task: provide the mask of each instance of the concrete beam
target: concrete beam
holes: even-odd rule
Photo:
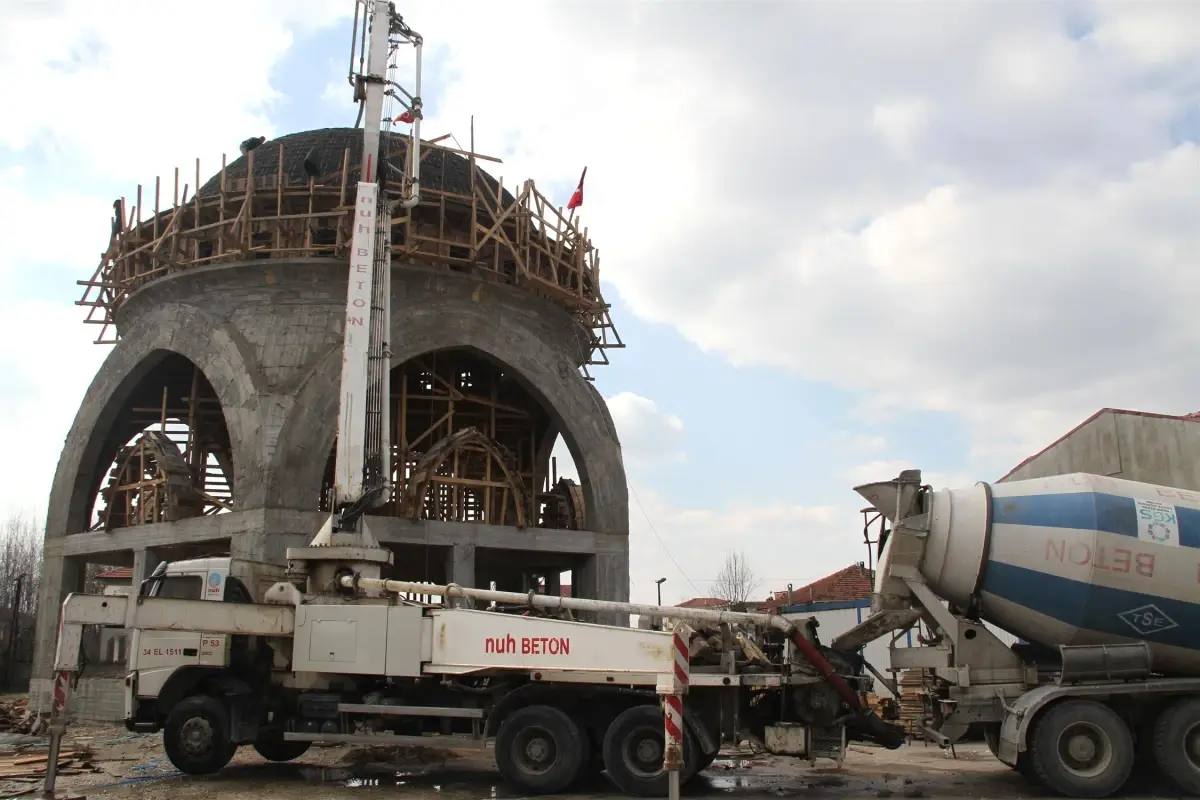
[[[244,534],[261,533],[265,526],[265,513],[261,509],[194,518],[171,523],[151,524],[119,529],[108,532],[88,532],[45,540],[46,557],[91,555],[168,547],[173,545],[202,543],[231,538]]]
[[[245,556],[270,561],[282,561],[284,545],[302,545],[316,533],[327,516],[322,512],[279,509],[256,509],[194,518],[171,523],[143,525],[106,532],[89,532],[46,540],[46,557],[71,556],[93,556],[110,552],[128,560],[130,551],[230,540],[233,550]],[[371,530],[381,544],[404,544],[445,546],[466,545],[485,548],[588,555],[600,553],[627,554],[628,537],[622,534],[606,534],[584,531],[482,525],[471,523],[408,520],[389,517],[370,517]],[[271,546],[273,539],[285,537],[287,542],[279,541],[280,547]]]
[[[622,534],[604,534],[595,532],[541,528],[520,528],[457,522],[413,521],[395,518],[371,518],[371,529],[381,544],[409,544],[445,546],[468,545],[483,548],[534,551],[541,553],[565,553],[589,555],[597,553],[627,553],[628,537]]]

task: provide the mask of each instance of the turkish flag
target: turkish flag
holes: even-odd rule
[[[405,111],[395,118],[394,122],[398,122],[412,124],[414,121],[414,117],[411,111]]]
[[[582,174],[577,188],[571,197],[567,205],[568,210],[572,210],[582,205],[583,201],[584,181],[586,174],[587,168],[585,167]]]

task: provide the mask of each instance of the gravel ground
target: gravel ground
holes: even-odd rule
[[[130,798],[147,800],[237,800],[250,796],[258,800],[395,797],[483,800],[519,797],[501,782],[489,753],[413,749],[367,752],[340,747],[314,748],[295,763],[281,765],[264,762],[249,746],[240,749],[232,764],[215,777],[180,777],[164,757],[159,735],[130,735],[122,729],[73,727],[69,734],[76,743],[92,747],[98,773],[63,776],[58,781],[59,796],[85,796],[91,800]],[[842,768],[825,761],[810,769],[807,763],[781,757],[722,757],[684,790],[684,797],[831,797],[1027,798],[1049,796],[1030,789],[1016,773],[993,759],[983,744],[965,744],[956,748],[956,758],[934,746],[917,744],[892,751],[854,744]],[[614,798],[618,796],[603,776],[572,795],[581,798]],[[0,784],[0,798],[15,797],[19,791],[36,790],[27,796],[40,796],[41,784]],[[1127,798],[1174,796],[1133,786]]]

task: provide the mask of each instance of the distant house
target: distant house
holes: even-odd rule
[[[859,562],[797,589],[793,589],[790,594],[787,590],[773,592],[768,602],[780,608],[800,605],[809,607],[813,610],[834,610],[834,608],[853,608],[861,604],[868,608],[873,589],[874,577],[873,571],[866,568],[863,562]]]
[[[129,595],[132,591],[132,567],[117,567],[96,574],[94,578],[100,585],[102,594],[109,595]]]
[[[675,607],[683,608],[704,609],[722,608],[730,605],[725,599],[714,597],[699,597],[690,599],[676,605]]]

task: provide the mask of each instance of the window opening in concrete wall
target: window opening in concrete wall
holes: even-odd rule
[[[119,412],[108,438],[107,450],[114,453],[97,479],[98,488],[92,504],[90,530],[106,530],[221,513],[231,509],[233,502],[231,443],[221,407],[214,390],[202,371],[186,358],[173,352],[161,360],[137,385]]]
[[[509,526],[582,529],[584,525],[583,500],[577,481],[559,479],[551,465],[551,445],[556,433],[549,414],[506,367],[468,348],[450,348],[425,354],[395,368],[391,376],[391,419],[394,495],[390,502],[371,513],[413,519]],[[328,511],[334,472],[334,450],[330,450],[321,497],[321,509]],[[572,463],[566,471],[576,474]]]
[[[549,467],[544,485],[540,493],[538,514],[540,527],[573,530],[585,530],[587,526],[583,489],[578,477],[579,471],[563,438],[559,434],[550,450]]]

